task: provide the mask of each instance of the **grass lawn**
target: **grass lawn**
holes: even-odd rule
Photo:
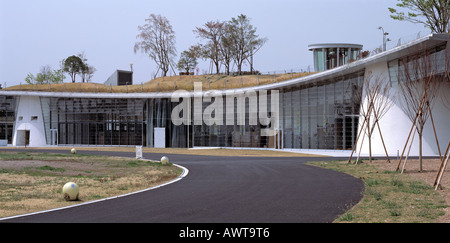
[[[62,154],[27,152],[7,152],[1,151],[0,156],[0,218],[66,206],[88,201],[120,195],[152,187],[171,180],[179,176],[182,172],[180,168],[170,164],[166,165],[149,161],[123,158],[76,154]],[[80,188],[79,201],[65,201],[62,192],[63,185],[69,181],[77,183]]]
[[[356,165],[347,163],[347,161],[328,161],[326,162],[312,162],[309,164],[347,173],[363,180],[365,187],[363,198],[359,203],[335,220],[335,222],[368,223],[411,223],[418,222],[422,223],[441,222],[441,218],[445,215],[445,209],[449,207],[446,203],[442,194],[438,192],[429,184],[406,173],[402,174],[386,167],[387,161],[378,161],[370,163],[367,161]]]

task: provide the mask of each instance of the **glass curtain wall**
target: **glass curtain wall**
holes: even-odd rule
[[[406,73],[408,70],[409,74],[408,73],[409,79],[420,78],[421,72],[417,70],[419,70],[419,66],[424,69],[423,74],[429,74],[433,73],[438,78],[445,75],[446,67],[446,45],[441,45],[436,47],[422,52],[415,55],[411,55],[400,59],[396,59],[388,62],[389,75],[391,84],[392,87],[397,86],[400,81],[406,81]]]
[[[262,136],[261,130],[268,127],[261,124],[259,117],[261,111],[257,114],[256,123],[250,123],[255,114],[250,111],[249,107],[255,107],[259,105],[259,94],[256,90],[257,101],[250,98],[241,99],[233,98],[234,102],[233,123],[227,125],[226,114],[229,107],[226,101],[228,97],[222,96],[223,125],[217,125],[203,119],[214,119],[216,114],[212,113],[210,118],[202,113],[213,103],[202,101],[202,111],[191,110],[191,123],[193,124],[194,112],[201,112],[203,116],[202,125],[174,125],[171,119],[172,109],[183,101],[173,102],[168,98],[140,99],[66,98],[41,98],[47,144],[118,145],[128,146],[139,145],[155,147],[155,128],[165,128],[165,147],[187,147],[198,146],[221,147],[251,147],[315,149],[350,149],[354,144],[357,132],[360,101],[355,100],[361,90],[363,72],[335,80],[305,85],[293,86],[279,90],[279,106],[278,131],[277,136]],[[267,114],[271,117],[272,92],[267,90]],[[2,117],[13,116],[13,113],[2,111]],[[189,101],[192,108],[194,102],[192,98]],[[5,137],[4,132],[0,136]],[[267,126],[273,127],[272,123]],[[239,121],[242,116],[243,120]]]
[[[337,48],[326,48],[326,62],[327,70],[334,68],[338,66],[338,59]]]
[[[351,48],[351,52],[350,59],[349,61],[353,61],[357,60],[359,55],[360,55],[361,52],[360,49]]]
[[[261,124],[256,113],[256,123],[251,122],[251,118],[255,118],[255,114],[250,112],[249,106],[257,106],[258,99],[253,101],[249,98],[245,98],[239,102],[237,98],[233,98],[233,105],[234,109],[232,121],[232,125],[226,125],[226,117],[225,113],[227,112],[226,97],[222,96],[223,112],[223,125],[206,125],[204,119],[201,125],[194,125],[190,133],[193,139],[193,145],[196,146],[225,147],[274,147],[274,141],[273,137],[261,136],[261,129],[271,128],[274,125],[270,124],[267,126]],[[271,112],[271,92],[267,91],[267,113],[270,118]],[[202,102],[202,114],[208,106],[211,105],[211,102]],[[242,105],[246,109],[239,109],[237,108]],[[215,119],[215,113],[213,113],[211,119]],[[259,97],[259,93],[255,91],[256,97]],[[243,117],[242,122],[239,122],[240,117]]]
[[[265,128],[259,122],[255,125],[249,125],[249,109],[250,101],[245,99],[245,125],[238,125],[237,101],[234,105],[235,116],[233,125],[195,125],[191,135],[194,140],[194,146],[227,147],[262,147],[273,148],[277,147],[277,140],[281,139],[281,148],[316,149],[351,149],[356,139],[357,133],[360,102],[356,97],[361,97],[364,70],[360,73],[351,75],[335,80],[301,86],[295,86],[279,90],[279,136],[261,136],[261,129]],[[212,103],[204,102],[202,112]],[[267,106],[270,110],[270,93],[269,91]],[[225,111],[225,105],[222,110]]]
[[[317,71],[321,71],[325,70],[324,67],[324,53],[323,49],[314,49],[314,52],[313,52],[315,56],[314,59],[316,63],[315,64],[315,70]]]
[[[360,49],[354,48],[339,47],[335,48],[318,48],[314,49],[313,53],[314,57],[314,63],[315,71],[322,71],[331,69],[340,66],[350,63],[358,59],[358,57],[360,54]]]
[[[46,136],[47,144],[69,144],[92,145],[146,145],[146,104],[145,100],[139,99],[108,99],[86,98],[41,98]]]
[[[334,82],[323,84],[317,84],[306,86],[299,86],[290,88],[286,88],[280,91],[281,98],[280,111],[282,120],[280,123],[283,136],[283,148],[290,148],[313,149],[351,149],[355,141],[358,127],[358,118],[360,103],[355,97],[360,97],[357,92],[361,92],[361,87],[363,79],[363,72],[359,75],[353,75]]]
[[[165,128],[165,147],[175,147],[179,148],[192,147],[192,138],[188,135],[192,133],[192,126],[182,125],[175,126],[171,120],[171,115],[172,109],[176,106],[181,102],[173,102],[168,98],[160,98],[156,99],[147,99],[148,115],[147,120],[149,121],[147,125],[147,143],[146,143],[148,147],[154,147],[155,144],[154,139],[154,132],[155,128]]]
[[[0,96],[0,140],[7,140],[7,143],[10,144],[12,143],[12,136],[14,128],[15,118],[16,110],[15,112],[17,102],[17,98],[13,96]]]

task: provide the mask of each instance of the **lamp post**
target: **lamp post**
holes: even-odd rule
[[[386,51],[386,42],[389,41],[390,41],[390,39],[386,39],[386,36],[390,34],[386,32],[385,32],[383,28],[381,26],[377,28],[380,29],[382,31],[383,35],[383,51]]]

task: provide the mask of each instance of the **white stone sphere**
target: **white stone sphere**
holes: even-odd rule
[[[161,158],[161,164],[168,164],[169,162],[169,161],[168,157],[164,156]]]
[[[65,200],[70,201],[77,200],[78,198],[79,191],[79,187],[76,183],[72,182],[68,182],[63,186],[63,190],[64,198]]]
[[[74,148],[72,148],[71,151],[72,154],[75,154],[76,153],[76,149]]]

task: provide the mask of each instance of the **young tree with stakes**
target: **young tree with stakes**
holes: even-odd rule
[[[382,75],[375,76],[369,73],[364,79],[362,89],[354,93],[353,97],[355,103],[358,104],[362,102],[360,110],[361,117],[363,120],[358,136],[353,149],[352,154],[355,149],[360,136],[363,132],[366,136],[363,136],[360,147],[362,147],[365,137],[367,136],[369,152],[369,161],[372,162],[372,136],[376,128],[378,128],[382,143],[384,149],[389,163],[390,161],[379,124],[380,119],[386,114],[393,104],[391,97],[391,83]],[[359,158],[359,153],[356,162],[357,165]],[[351,154],[349,161],[351,161]]]
[[[437,174],[434,182],[435,190],[437,190],[442,187],[441,186],[441,181],[443,177],[444,172],[448,164],[450,155],[450,141],[449,139],[446,149],[444,153],[444,157],[441,158],[441,163]],[[450,54],[447,50],[447,54],[445,58],[445,65],[444,82],[446,83],[442,84],[450,88]],[[445,107],[449,110],[450,110],[450,98],[447,94],[442,96],[442,101]],[[450,44],[447,44],[447,48],[449,48]]]
[[[431,112],[434,102],[439,90],[439,82],[436,77],[436,65],[429,52],[424,51],[410,56],[407,58],[403,58],[401,68],[398,75],[399,86],[400,90],[399,95],[401,106],[403,110],[413,124],[409,135],[398,164],[397,169],[398,171],[411,134],[411,133],[415,127],[419,141],[419,171],[423,171],[422,158],[422,140],[425,123],[432,116]]]

